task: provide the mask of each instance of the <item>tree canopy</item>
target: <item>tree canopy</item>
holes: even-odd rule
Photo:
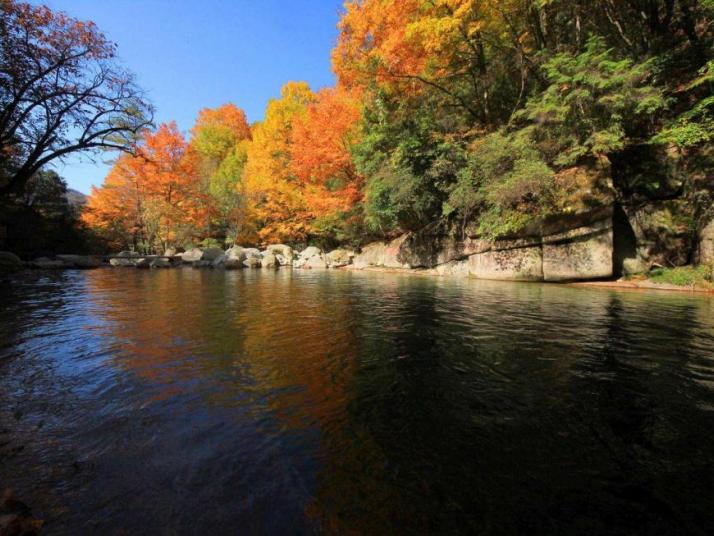
[[[249,126],[243,112],[232,103],[200,112],[187,142],[170,126],[142,138],[136,157],[122,157],[88,205],[86,221],[101,230],[116,230],[118,214],[101,212],[102,196],[116,196],[116,181],[123,183],[133,204],[140,193],[143,216],[132,215],[113,238],[131,236],[139,228],[142,242],[154,247],[177,242],[223,241],[257,245],[275,242],[360,243],[375,237],[388,237],[442,220],[471,228],[485,237],[517,232],[537,220],[582,207],[597,195],[578,182],[586,174],[602,175],[617,199],[688,195],[690,229],[711,212],[711,184],[705,169],[711,165],[714,124],[714,4],[689,0],[567,0],[349,0],[338,24],[339,38],[331,55],[337,86],[314,91],[305,82],[289,82],[268,103],[262,120]],[[635,171],[634,167],[659,170],[655,175]],[[676,188],[662,186],[671,179]]]

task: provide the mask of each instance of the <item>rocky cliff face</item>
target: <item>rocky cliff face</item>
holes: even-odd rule
[[[441,227],[434,226],[418,232],[404,235],[392,241],[369,244],[354,259],[355,268],[377,267],[394,268],[429,268],[443,274],[471,275],[478,278],[523,281],[562,281],[607,278],[613,276],[614,241],[613,236],[613,213],[611,207],[603,207],[586,213],[566,215],[543,222],[537,230],[529,230],[530,236],[517,236],[494,240],[487,240],[470,237],[458,239],[456,234]]]
[[[613,182],[612,167],[605,157],[581,166],[567,169],[558,174],[557,180],[568,194],[564,199],[561,212],[531,225],[514,236],[485,240],[467,227],[458,229],[443,222],[434,224],[391,241],[368,244],[354,259],[355,267],[415,268],[432,269],[441,274],[471,275],[477,278],[531,281],[566,281],[603,279],[648,272],[655,266],[679,266],[691,263],[714,263],[714,222],[702,227],[697,236],[691,229],[695,218],[692,201],[681,197],[682,180],[663,176],[655,182],[664,184],[658,191],[645,194],[637,184],[654,182],[640,176],[653,170],[633,170],[618,161],[618,173]]]

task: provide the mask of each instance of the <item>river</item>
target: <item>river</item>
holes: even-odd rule
[[[100,269],[95,271],[27,272],[0,287],[0,488],[9,487],[45,521],[44,534],[707,534],[714,522],[714,298],[663,292],[640,292],[341,271],[241,271]]]

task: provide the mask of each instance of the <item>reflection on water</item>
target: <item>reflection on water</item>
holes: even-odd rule
[[[114,533],[367,534],[438,533],[530,534],[541,533],[706,534],[714,521],[714,299],[708,297],[579,289],[545,285],[464,281],[368,273],[240,271],[236,272],[101,270],[55,274],[29,273],[0,292],[0,487],[10,486],[46,521],[46,534]]]

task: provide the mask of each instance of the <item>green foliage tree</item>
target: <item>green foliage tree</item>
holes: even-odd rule
[[[523,109],[516,114],[517,118],[526,120],[532,124],[533,135],[544,154],[558,166],[573,165],[586,156],[601,156],[624,148],[628,138],[637,135],[639,126],[667,107],[662,89],[648,83],[653,74],[653,61],[637,63],[627,58],[617,59],[601,37],[590,37],[581,54],[559,53],[544,64],[543,68],[548,84],[544,91],[531,98]]]
[[[512,136],[502,132],[496,132],[479,139],[474,143],[469,154],[467,164],[459,173],[457,182],[452,186],[447,200],[444,204],[445,215],[456,214],[461,221],[463,230],[474,216],[478,214],[478,232],[485,237],[494,237],[515,232],[557,210],[559,194],[553,170],[545,163],[540,153],[524,132]]]

